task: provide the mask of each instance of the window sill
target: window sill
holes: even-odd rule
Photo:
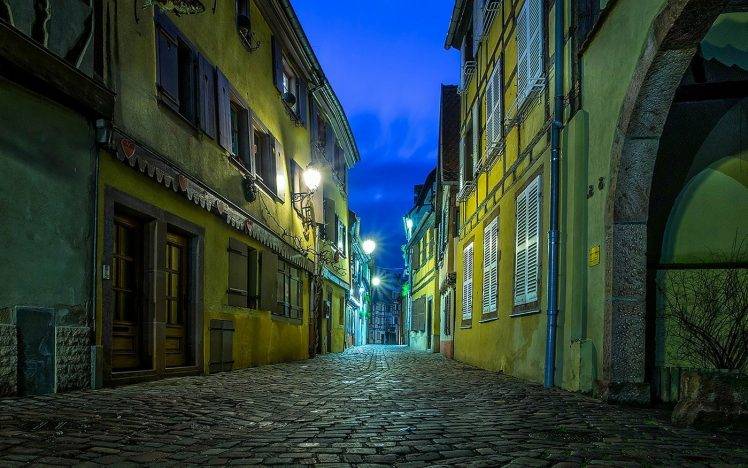
[[[282,322],[294,325],[302,325],[303,323],[303,319],[299,318],[299,319],[292,318],[272,312],[269,314],[271,315],[271,319],[275,321]]]
[[[286,201],[280,197],[280,196],[267,186],[260,177],[255,177],[254,180],[258,187],[259,187],[271,198],[278,202],[283,203]]]
[[[170,102],[163,95],[161,91],[158,91],[156,97],[158,104],[166,108],[177,117],[190,128],[196,137],[199,133],[199,129],[196,123],[183,114]]]
[[[485,314],[479,321],[479,323],[487,323],[492,322],[498,320],[498,313],[494,312],[490,314]]]
[[[510,315],[510,317],[519,317],[536,314],[540,313],[540,309],[537,303],[533,303],[528,307],[519,306],[515,306],[514,311]]]

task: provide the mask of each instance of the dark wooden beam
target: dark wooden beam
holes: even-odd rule
[[[744,12],[748,11],[748,0],[728,0],[727,4],[725,8],[725,13],[736,12]]]
[[[25,87],[74,109],[92,118],[111,118],[114,110],[115,94],[100,82],[91,77],[51,52],[3,21],[0,21],[0,75]]]
[[[748,97],[748,81],[736,81],[714,82],[686,85],[680,86],[677,90],[675,96],[675,102],[693,102],[710,100],[739,99]]]

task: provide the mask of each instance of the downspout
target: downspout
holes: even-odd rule
[[[551,205],[550,209],[548,283],[547,328],[544,386],[547,388],[554,387],[556,334],[558,310],[559,232],[560,139],[563,126],[564,96],[563,90],[564,68],[564,0],[555,0],[555,35],[554,58],[554,113],[551,131],[551,163],[550,186]]]

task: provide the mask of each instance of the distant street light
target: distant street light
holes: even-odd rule
[[[410,230],[413,228],[413,223],[412,219],[408,218],[407,217],[405,221],[407,229]]]
[[[362,246],[363,250],[366,255],[371,255],[374,251],[376,248],[376,242],[371,239],[367,239],[363,241]]]
[[[381,285],[381,280],[379,276],[373,276],[371,282],[372,286],[377,287]]]

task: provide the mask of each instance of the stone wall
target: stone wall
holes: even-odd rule
[[[89,327],[57,326],[55,330],[55,392],[62,392],[90,388],[91,367],[90,362],[89,335]]]
[[[0,324],[0,397],[15,395],[17,392],[17,386],[18,378],[17,374],[18,364],[18,347],[16,326],[8,324]]]

